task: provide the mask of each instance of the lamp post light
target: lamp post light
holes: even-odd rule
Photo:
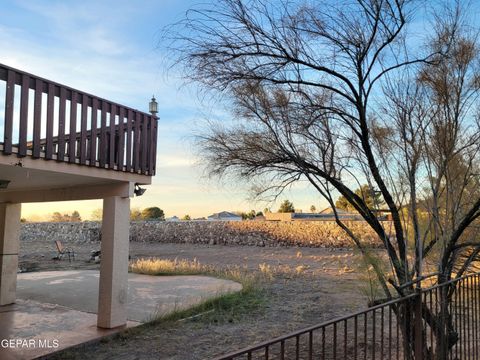
[[[155,95],[153,95],[151,100],[149,104],[149,111],[155,118],[157,117],[156,115],[158,112],[158,104],[154,96]]]

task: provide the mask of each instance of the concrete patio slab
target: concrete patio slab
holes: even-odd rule
[[[96,314],[87,313],[52,304],[45,304],[30,300],[18,300],[15,304],[0,307],[0,360],[16,360],[31,359],[44,356],[63,349],[113,334],[125,328],[107,330],[96,328]],[[139,322],[128,322],[127,327],[138,326]]]
[[[44,356],[69,347],[96,340],[124,329],[125,327],[108,330],[96,328],[97,312],[99,272],[95,270],[54,271],[25,273],[18,274],[17,299],[16,304],[0,306],[0,360],[31,359]],[[241,285],[231,281],[202,276],[153,276],[129,274],[128,319],[127,327],[137,326],[160,315],[180,309],[187,308],[206,300],[226,293],[241,290]]]
[[[241,285],[232,281],[203,276],[151,276],[130,273],[128,280],[129,289],[128,293],[127,318],[134,321],[144,322],[173,311],[187,308],[213,297],[227,293],[241,290]],[[76,270],[71,271],[55,271],[24,273],[18,274],[17,293],[17,298],[33,300],[43,303],[57,304],[76,310],[93,313],[97,313],[99,272],[94,270]]]

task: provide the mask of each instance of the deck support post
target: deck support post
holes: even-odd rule
[[[103,214],[101,244],[101,258],[99,292],[98,311],[97,326],[101,328],[115,328],[126,324],[127,320],[128,276],[129,231],[130,211],[130,198],[118,196],[105,198],[103,201]]]
[[[21,208],[21,204],[0,203],[0,305],[5,305],[14,303],[16,299],[16,293],[18,258],[20,230]]]

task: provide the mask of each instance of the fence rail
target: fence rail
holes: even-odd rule
[[[260,359],[315,359],[330,360],[351,359],[394,360],[480,359],[480,327],[478,323],[480,308],[480,298],[479,289],[480,273],[469,275],[432,287],[412,293],[408,295],[347,316],[291,333],[235,352],[220,356],[215,360]]]
[[[151,115],[71,88],[0,64],[0,101],[4,100],[3,123],[0,119],[0,152],[6,155],[15,154],[21,157],[30,157],[121,171],[153,176],[155,172],[157,132],[157,118]]]

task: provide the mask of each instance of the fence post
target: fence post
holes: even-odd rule
[[[423,360],[423,331],[422,308],[422,302],[421,289],[416,289],[416,295],[414,299],[414,352],[415,360]]]

